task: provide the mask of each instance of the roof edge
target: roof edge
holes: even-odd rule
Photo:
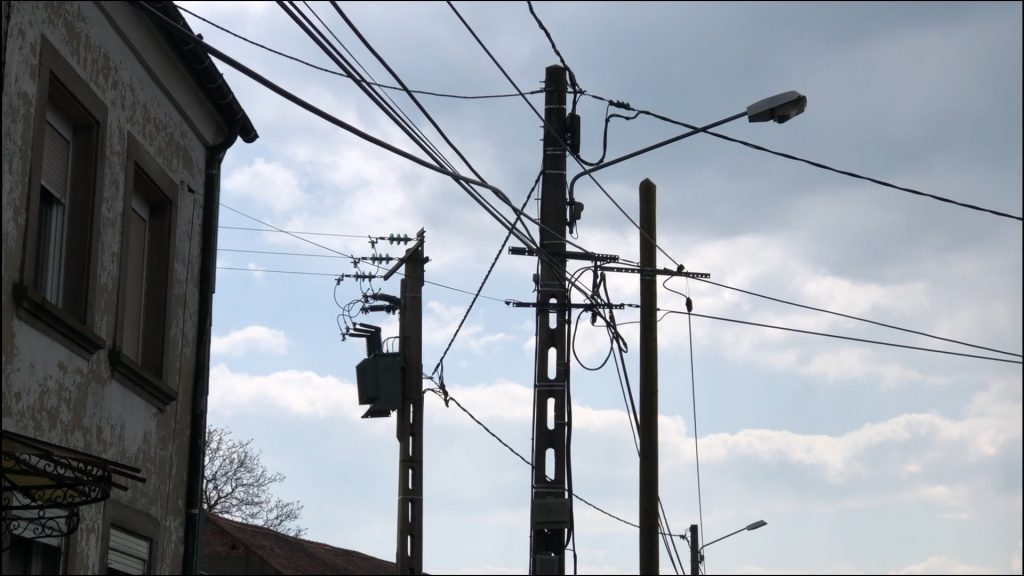
[[[143,10],[148,18],[155,24],[164,38],[190,71],[203,93],[229,127],[238,131],[238,135],[246,143],[253,143],[259,136],[250,119],[206,50],[200,44],[181,38],[165,29],[166,24],[159,21],[158,17],[147,11]],[[142,3],[153,9],[176,25],[194,35],[194,31],[190,27],[177,7],[170,1],[156,1],[144,0]]]

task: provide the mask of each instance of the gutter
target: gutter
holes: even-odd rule
[[[215,291],[221,169],[226,152],[239,136],[240,123],[235,124],[227,137],[207,150],[202,229],[201,260],[196,347],[191,413],[185,506],[186,510],[182,574],[200,574],[202,526],[203,471],[205,458],[205,438],[206,434],[213,296]]]

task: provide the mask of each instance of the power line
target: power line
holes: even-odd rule
[[[220,205],[240,215],[279,232],[286,234],[330,252],[355,261],[366,262],[380,270],[384,268],[370,261],[366,258],[362,258],[347,254],[305,238],[298,236],[294,233],[284,230],[225,204],[221,203]],[[439,283],[425,280],[425,283],[458,292],[470,295],[474,295],[474,293],[469,291]],[[246,268],[225,268],[223,269],[292,273],[287,271],[261,270],[254,270]],[[490,296],[480,295],[479,297],[498,302],[505,303],[504,299],[495,298]],[[312,273],[305,272],[293,272],[299,274],[327,275],[337,277],[339,274]],[[403,275],[400,271],[396,274]]]
[[[574,73],[567,63],[557,46],[550,32],[536,13],[532,2],[527,0],[527,4],[529,11],[541,30],[545,35],[552,49],[562,65],[567,70],[570,85],[575,93],[582,92]]]
[[[803,158],[787,153],[781,152],[683,122],[649,111],[635,109],[627,103],[620,101],[615,101],[591,94],[587,94],[593,98],[656,118],[663,121],[693,130],[697,130],[720,139],[740,144],[753,149],[812,166],[824,170],[854,178],[871,182],[881,186],[965,208],[1019,221],[1024,221],[1022,217],[928,193],[918,190],[893,184],[882,180],[866,176],[850,171],[838,169],[822,163]]]
[[[709,284],[768,300],[788,305],[854,320],[925,337],[969,347],[1021,358],[1021,354],[1014,353],[979,345],[973,344],[958,340],[935,335],[916,330],[901,327],[851,315],[802,304],[766,295],[701,278],[694,279]]]
[[[306,257],[331,258],[339,259],[346,258],[346,256],[303,253],[282,252],[274,251],[251,250],[243,249],[219,248],[217,250],[221,252],[248,253],[256,254],[289,256]]]
[[[291,234],[312,235],[352,238],[384,240],[386,237],[379,236],[343,234],[316,232],[299,231],[268,228],[260,228],[233,226],[219,225],[218,228],[225,229],[249,231],[268,232]]]
[[[284,58],[304,65],[315,70],[337,76],[350,79],[388,90],[403,91],[400,87],[362,80],[356,80],[342,72],[325,68],[272,48],[246,37],[216,23],[180,5],[176,5],[178,9],[214,27],[221,31],[249,44]],[[456,99],[472,100],[483,99],[496,99],[518,97],[518,94],[462,95],[421,90],[412,90],[415,94]],[[542,90],[535,90],[527,93],[532,95],[542,93]]]
[[[703,543],[704,532],[702,506],[702,496],[700,466],[697,415],[697,408],[695,392],[695,371],[693,353],[692,320],[687,314],[688,326],[688,334],[690,365],[691,379],[691,389],[693,417],[695,459],[700,530],[701,534],[701,542]],[[687,307],[691,307],[691,302],[687,298]]]
[[[943,350],[920,347],[901,344],[819,332],[741,320],[667,309],[659,308],[658,311],[675,314],[688,315],[722,321],[793,332],[859,342],[941,354],[1000,362],[1020,365],[1024,362],[1003,358],[983,356]]]
[[[502,195],[500,189],[485,183],[452,171],[447,170],[378,138],[334,116],[306,101],[280,86],[186,30],[178,26],[150,6],[144,3],[131,4],[150,13],[154,19],[179,36],[200,45],[211,55],[287,100],[331,124],[346,131],[363,140],[434,172],[446,176],[488,189]]]
[[[274,273],[287,274],[304,275],[321,276],[337,278],[342,274],[323,273],[298,271],[264,269],[235,267],[217,266],[217,270],[223,270],[244,271],[256,273]]]

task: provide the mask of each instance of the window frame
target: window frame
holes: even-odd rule
[[[28,187],[26,220],[20,281],[14,286],[13,295],[27,321],[54,337],[75,353],[86,359],[105,346],[105,340],[92,329],[95,317],[96,270],[99,236],[97,223],[101,212],[101,193],[104,170],[107,118],[107,109],[104,103],[44,36],[41,41]],[[63,281],[61,302],[53,302],[40,290],[39,281],[41,220],[43,149],[51,109],[55,109],[69,120],[74,128],[69,177],[76,184],[67,190],[67,201],[64,212],[65,245],[60,266]]]
[[[109,573],[110,532],[113,528],[149,540],[149,557],[147,563],[147,573],[154,573],[161,562],[159,539],[165,529],[163,524],[151,515],[143,512],[111,498],[104,502],[103,519],[103,528],[101,538],[100,573]]]
[[[177,222],[176,216],[178,185],[131,132],[127,137],[127,147],[121,224],[117,306],[114,343],[108,355],[114,374],[132,387],[144,393],[143,397],[162,410],[177,399],[177,391],[167,384],[168,353],[171,346],[169,332],[174,281],[174,268]],[[125,320],[127,301],[128,274],[127,267],[129,221],[139,196],[148,207],[147,228],[152,234],[147,234],[145,257],[147,263],[144,278],[140,357],[134,358],[125,350]],[[159,319],[159,327],[154,329],[154,317]],[[146,339],[157,337],[157,342]]]

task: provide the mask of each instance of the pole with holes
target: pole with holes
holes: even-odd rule
[[[539,276],[537,280],[536,339],[536,371],[534,395],[534,434],[531,503],[531,574],[564,574],[566,541],[570,520],[570,505],[566,482],[566,404],[569,366],[567,354],[568,318],[569,309],[566,276],[565,234],[567,223],[565,125],[566,121],[566,70],[554,64],[545,70],[545,127],[543,139],[543,174],[542,178],[540,247],[549,258],[539,258]]]
[[[415,243],[387,274],[385,280],[404,263],[405,276],[401,282],[401,301],[399,339],[403,370],[403,390],[396,428],[396,433],[400,446],[396,565],[399,574],[423,574],[423,435],[422,346],[422,289],[424,282],[424,266],[428,259],[424,255],[424,231],[420,230]]]

